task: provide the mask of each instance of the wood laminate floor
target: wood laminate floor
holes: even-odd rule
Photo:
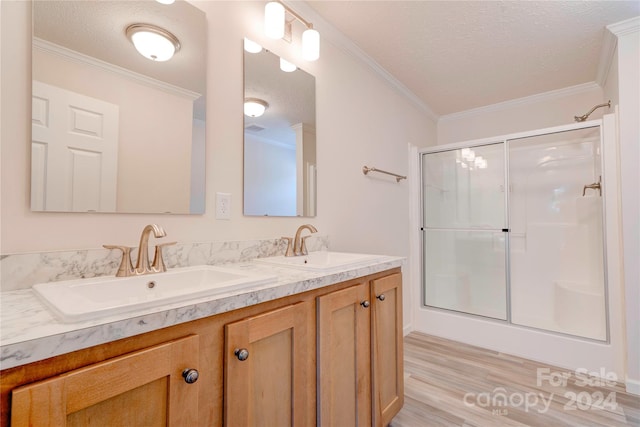
[[[489,427],[493,426],[588,427],[640,426],[640,397],[626,393],[622,385],[605,384],[605,380],[521,358],[412,331],[405,339],[405,404],[400,413],[391,421],[390,427],[421,427],[460,426]]]

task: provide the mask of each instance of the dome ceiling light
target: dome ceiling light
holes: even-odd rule
[[[177,37],[165,29],[149,24],[136,23],[127,27],[125,31],[127,36],[132,42],[139,53],[143,56],[153,61],[162,62],[171,59],[176,52],[180,49],[180,43]]]
[[[262,116],[269,105],[266,101],[258,98],[245,98],[244,103],[244,115],[251,117],[258,117]]]

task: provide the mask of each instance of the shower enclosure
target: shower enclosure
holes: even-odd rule
[[[423,305],[430,307],[454,311],[512,324],[602,341],[608,340],[605,265],[603,246],[602,140],[599,122],[588,123],[523,136],[438,147],[422,153]]]

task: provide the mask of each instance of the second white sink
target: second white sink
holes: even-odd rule
[[[260,275],[249,272],[213,266],[197,266],[171,269],[163,273],[126,277],[102,277],[37,284],[33,286],[33,290],[54,313],[64,322],[82,321],[176,302],[238,290],[254,286],[276,282],[276,275]]]
[[[287,257],[281,256],[263,258],[255,259],[256,262],[268,264],[276,266],[293,268],[310,271],[327,272],[336,271],[352,267],[356,267],[380,259],[381,255],[321,251],[308,253],[308,255]]]

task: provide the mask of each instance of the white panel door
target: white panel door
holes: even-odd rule
[[[119,106],[40,82],[34,80],[33,85],[32,120],[32,210],[61,211],[88,211],[113,212],[116,208],[117,162],[119,114]]]

